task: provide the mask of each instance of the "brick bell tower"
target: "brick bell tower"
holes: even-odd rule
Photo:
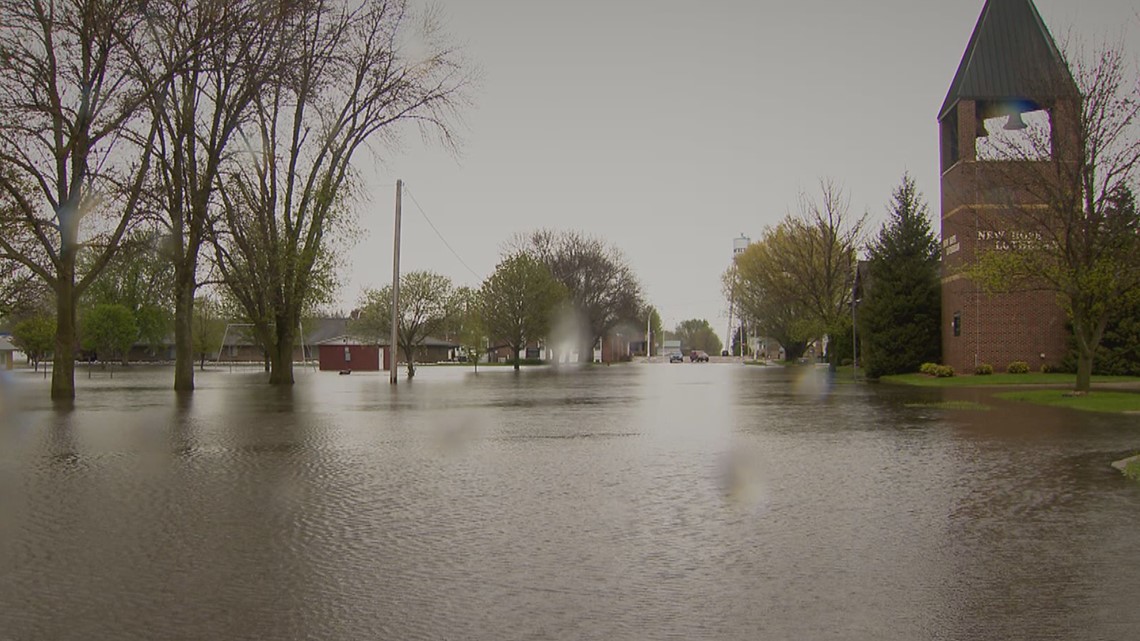
[[[1015,229],[1015,216],[1038,205],[1022,176],[1044,174],[1033,166],[1074,157],[1078,124],[1078,92],[1064,60],[1031,0],[987,0],[938,116],[941,138],[942,330],[943,362],[961,373],[972,373],[978,364],[988,363],[1001,372],[1013,361],[1026,361],[1034,371],[1044,365],[1059,365],[1067,350],[1066,315],[1053,292],[1026,284],[1006,293],[988,294],[962,272],[984,251],[1000,251],[1010,243],[1034,241]],[[1027,128],[1022,115],[1034,115],[1049,138],[1043,146],[1047,156],[1028,160],[1007,156],[996,158],[979,157],[979,146],[988,135],[1016,135]]]

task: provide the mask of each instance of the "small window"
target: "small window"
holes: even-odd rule
[[[953,316],[952,323],[953,336],[957,337],[961,336],[961,312],[955,312]]]
[[[344,352],[344,360],[347,364],[347,362],[351,362],[351,352],[350,347],[346,346],[345,345]]]

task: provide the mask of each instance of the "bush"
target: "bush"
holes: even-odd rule
[[[927,362],[920,365],[920,373],[929,375],[934,376],[939,365],[935,363]]]
[[[975,375],[992,375],[994,372],[992,365],[984,363],[979,365],[975,368]]]
[[[936,365],[934,375],[938,378],[946,378],[953,377],[955,374],[954,369],[950,366],[940,365]]]
[[[1029,371],[1029,367],[1027,363],[1023,361],[1016,361],[1010,363],[1007,368],[1007,372],[1011,374],[1027,374]]]
[[[1124,473],[1126,477],[1133,480],[1140,481],[1140,460],[1134,460],[1125,467]]]
[[[1043,364],[1040,369],[1040,373],[1045,374],[1055,373],[1059,373],[1063,372],[1063,368],[1061,367],[1047,364]]]

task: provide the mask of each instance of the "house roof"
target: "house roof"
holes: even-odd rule
[[[342,338],[349,335],[347,331],[348,323],[348,318],[320,318],[311,320],[301,325],[305,331],[305,339],[307,344],[321,344],[336,338]]]
[[[370,340],[357,336],[345,334],[328,338],[315,343],[317,345],[352,345],[356,346],[361,345],[386,345],[386,342]]]
[[[11,352],[18,351],[18,348],[14,346],[10,339],[5,336],[0,336],[0,352]]]
[[[302,327],[305,333],[304,339],[305,345],[340,344],[347,338],[359,345],[389,345],[389,340],[387,336],[377,341],[352,334],[348,328],[349,318],[318,318],[303,322]],[[255,344],[250,327],[246,326],[234,326],[229,329],[223,346],[249,346]],[[445,347],[452,348],[460,346],[456,342],[429,336],[420,345],[430,347]]]
[[[941,122],[960,100],[1003,102],[1028,101],[1042,102],[1061,97],[1076,95],[1076,86],[1062,56],[1032,0],[987,0],[938,116]]]
[[[317,318],[304,320],[301,324],[304,334],[304,341],[306,345],[318,344],[335,337],[342,337],[347,334],[348,318]],[[226,347],[233,346],[250,346],[255,344],[252,328],[246,325],[231,324],[226,333],[224,344]]]
[[[314,343],[318,345],[371,345],[388,346],[390,341],[387,337],[377,340],[349,334],[342,334]],[[419,343],[420,346],[429,347],[434,347],[455,348],[461,346],[455,342],[433,337],[428,337]]]

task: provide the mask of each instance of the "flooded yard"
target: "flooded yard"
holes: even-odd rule
[[[426,367],[393,390],[384,374],[341,376],[302,370],[293,389],[269,389],[261,372],[206,371],[190,398],[172,393],[170,370],[134,368],[114,375],[79,373],[75,410],[53,409],[45,380],[23,372],[7,383],[0,432],[0,639],[883,639],[1132,638],[1140,628],[1140,487],[1109,467],[1109,462],[1140,451],[1140,417],[1086,414],[1002,402],[981,391],[836,384],[821,370],[686,364],[639,364],[566,370]]]

